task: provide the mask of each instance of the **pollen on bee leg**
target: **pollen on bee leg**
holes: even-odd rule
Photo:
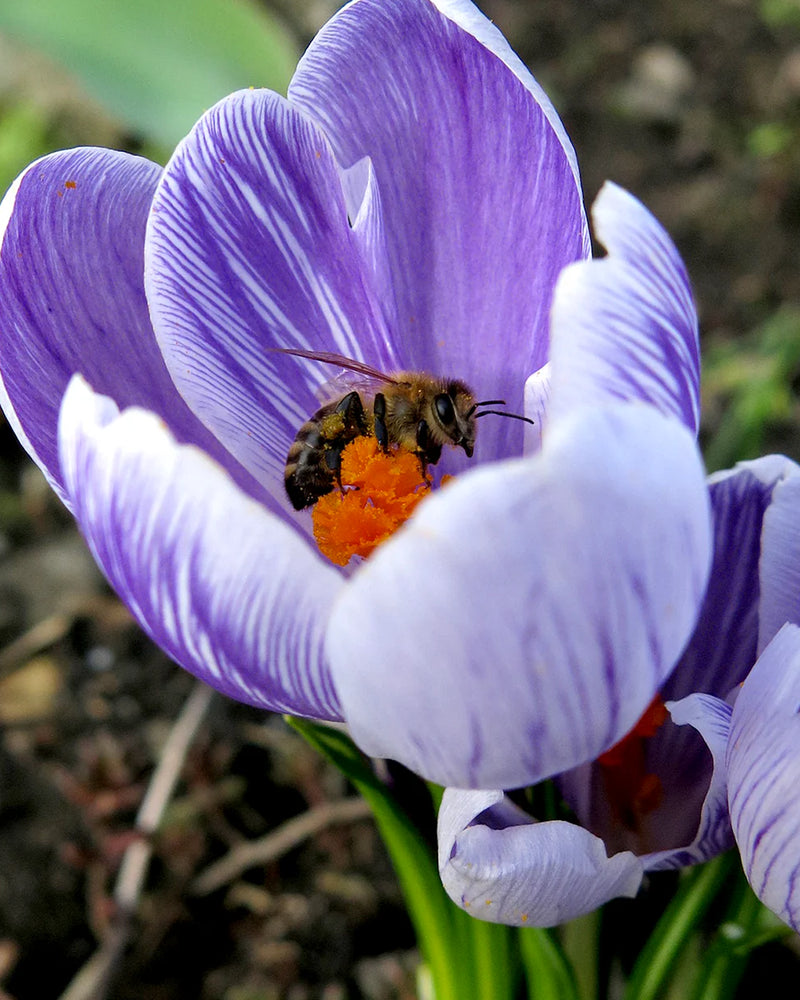
[[[345,566],[353,556],[367,557],[408,519],[417,505],[430,491],[430,485],[422,478],[419,460],[415,454],[401,449],[384,452],[374,437],[360,436],[349,443],[342,453],[341,472],[342,491],[336,490],[320,498],[313,507],[312,516],[314,535],[321,552],[335,564]]]

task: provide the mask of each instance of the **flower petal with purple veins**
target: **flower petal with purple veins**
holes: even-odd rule
[[[800,509],[800,467],[785,458],[781,479],[775,487],[770,505],[765,513],[760,571],[760,589],[758,652],[763,650],[786,622],[800,625]]]
[[[522,412],[524,380],[547,360],[550,303],[557,275],[566,263],[589,256],[588,234],[573,150],[549,101],[499,33],[472,5],[459,0],[437,3],[416,0],[360,0],[340,10],[315,38],[299,65],[289,90],[289,99],[320,124],[344,168],[369,155],[380,187],[387,246],[398,310],[392,345],[405,368],[462,378],[484,398],[504,398],[513,412]],[[485,421],[481,427],[482,455],[499,458],[521,452],[522,428],[516,421]]]
[[[0,251],[0,299],[4,305],[0,358],[6,413],[24,439],[27,448],[67,504],[58,456],[57,426],[60,403],[71,376],[78,371],[102,392],[111,395],[121,406],[140,405],[161,416],[179,440],[199,445],[225,466],[243,488],[263,501],[265,494],[190,412],[170,379],[154,337],[145,300],[142,272],[145,222],[162,168],[144,159],[115,151],[87,148],[53,153],[28,167],[5,196],[0,213],[2,244]]]
[[[754,891],[761,901],[796,930],[800,930],[800,860],[797,849],[800,838],[800,802],[797,795],[798,774],[800,770],[800,628],[790,624],[783,627],[765,649],[744,683],[733,708],[727,758],[729,807],[732,826],[746,875]]]
[[[681,424],[641,405],[618,406],[577,412],[552,429],[542,453],[467,473],[422,504],[412,519],[356,572],[332,612],[327,648],[345,713],[356,740],[370,755],[394,758],[434,781],[463,788],[508,788],[529,784],[599,755],[632,727],[670,672],[694,625],[708,574],[710,533],[707,491],[696,445]]]
[[[731,707],[725,702],[710,695],[693,694],[677,702],[668,702],[666,706],[677,726],[691,726],[701,735],[713,759],[712,773],[700,812],[698,827],[691,843],[677,844],[668,850],[642,856],[646,871],[680,867],[709,860],[732,846],[733,838],[728,814],[725,757],[730,728]]]
[[[59,428],[60,455],[66,491],[74,500],[74,514],[94,556],[118,594],[150,637],[182,666],[230,697],[267,709],[327,719],[342,719],[323,650],[328,611],[343,584],[340,575],[323,563],[293,530],[237,489],[226,474],[197,448],[177,445],[157,417],[138,408],[120,412],[110,399],[94,394],[78,376],[70,384],[62,406]]]
[[[602,841],[577,825],[559,821],[536,823],[502,797],[502,792],[466,792],[446,789],[439,813],[440,875],[450,897],[473,916],[487,921],[520,926],[553,926],[578,917],[619,896],[633,897],[639,889],[644,869],[640,860],[628,851],[608,857]]]
[[[553,307],[553,341],[550,358],[553,370],[553,396],[551,417],[580,405],[600,405],[613,399],[642,400],[679,419],[695,434],[699,424],[699,351],[697,317],[686,269],[667,233],[636,198],[610,182],[605,183],[591,210],[598,240],[609,250],[606,258],[576,264],[566,269],[559,279]]]
[[[746,677],[756,659],[762,583],[765,559],[762,554],[763,540],[775,501],[787,476],[796,476],[800,469],[787,459],[777,465],[771,457],[738,464],[734,469],[714,474],[708,479],[714,529],[714,556],[703,608],[693,635],[663,692],[664,699],[678,700],[694,692],[707,692],[723,697]],[[785,532],[777,531],[775,537],[777,550],[786,541]]]
[[[329,366],[271,351],[278,347],[334,352],[397,368],[360,242],[349,225],[340,172],[325,136],[308,118],[275,93],[250,89],[229,96],[208,112],[176,150],[156,191],[147,231],[144,279],[156,334],[171,375],[194,411],[281,503],[288,507],[282,485],[286,455],[297,430],[319,405],[314,389],[337,373]]]

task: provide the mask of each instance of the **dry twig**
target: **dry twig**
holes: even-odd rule
[[[124,854],[114,891],[117,913],[101,946],[72,980],[59,1000],[104,1000],[116,966],[129,940],[138,903],[152,853],[151,838],[158,826],[180,776],[186,756],[213,697],[212,689],[197,682],[172,728],[137,815],[136,829],[142,837],[130,845]]]
[[[370,807],[362,798],[350,798],[315,806],[307,812],[288,821],[262,838],[237,845],[225,856],[207,868],[195,879],[190,888],[194,895],[206,895],[221,887],[240,875],[249,868],[268,863],[283,855],[306,839],[332,825],[349,823],[371,817]]]

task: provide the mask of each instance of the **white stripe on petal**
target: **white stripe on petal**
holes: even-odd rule
[[[321,125],[344,168],[369,157],[379,184],[387,254],[394,286],[397,322],[392,338],[404,368],[464,379],[483,398],[504,398],[512,412],[522,411],[524,380],[547,360],[550,305],[557,275],[566,264],[589,255],[589,241],[574,153],[551,104],[495,28],[471,5],[462,2],[432,3],[427,0],[359,0],[337,12],[309,46],[289,87],[289,99]],[[486,419],[481,425],[480,460],[521,454],[524,426],[516,421]]]
[[[283,347],[337,352],[385,367],[390,359],[383,316],[360,239],[348,223],[340,170],[327,140],[314,123],[275,93],[247,90],[229,96],[209,111],[174,153],[156,193],[146,241],[146,287],[158,339],[175,382],[195,412],[286,508],[282,474],[287,453],[298,428],[317,407],[315,366],[271,349]],[[373,211],[380,211],[376,195]]]
[[[342,582],[286,524],[239,491],[223,471],[197,448],[177,445],[158,417],[139,408],[119,412],[110,399],[94,394],[79,377],[72,380],[62,407],[59,438],[65,481],[73,501],[75,516],[99,565],[145,631],[183,667],[230,696],[271,710],[331,719],[341,718],[322,648],[327,617]]]
[[[603,259],[577,263],[565,269],[558,282],[553,306],[551,361],[553,369],[553,398],[550,416],[561,414],[573,407],[596,404],[612,399],[641,400],[657,407],[661,412],[678,417],[696,434],[699,420],[699,351],[697,318],[686,270],[671,240],[657,221],[635,198],[615,185],[606,182],[595,202],[592,213],[599,237],[610,253]]]

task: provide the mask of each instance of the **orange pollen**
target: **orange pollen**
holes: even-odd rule
[[[656,695],[635,726],[616,744],[598,758],[598,763],[612,809],[617,819],[631,830],[637,829],[640,820],[659,806],[663,795],[661,782],[657,775],[646,771],[646,741],[653,737],[669,716],[660,695]]]
[[[341,473],[342,491],[337,489],[319,499],[312,509],[313,532],[320,551],[335,564],[345,566],[353,556],[367,557],[409,518],[420,501],[430,493],[431,485],[423,477],[418,456],[403,449],[382,450],[374,437],[360,436],[351,441],[342,452]]]

